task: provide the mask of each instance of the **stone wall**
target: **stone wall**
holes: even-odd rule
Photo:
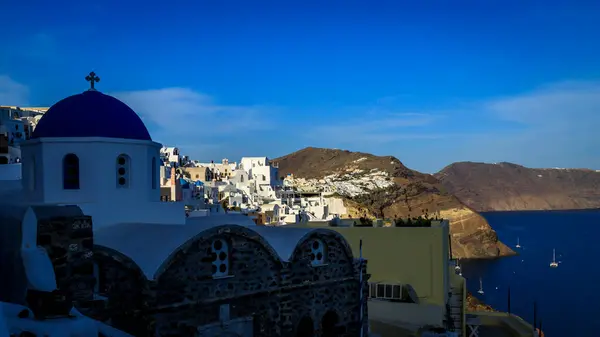
[[[94,282],[92,261],[93,253],[92,217],[80,215],[80,210],[71,206],[61,207],[45,206],[33,208],[38,219],[37,238],[37,245],[44,247],[53,265],[58,289],[63,294],[71,301],[88,300],[92,299]]]
[[[319,230],[307,237],[297,248],[289,262],[281,260],[278,255],[262,237],[250,229],[239,226],[222,226],[206,230],[180,248],[159,270],[156,281],[147,281],[133,262],[116,252],[100,246],[95,247],[95,260],[100,268],[102,292],[108,299],[104,306],[88,308],[86,313],[111,325],[137,336],[201,336],[203,331],[210,331],[213,336],[215,324],[221,320],[241,322],[246,330],[252,330],[253,336],[273,336],[290,337],[295,336],[301,319],[306,316],[312,319],[314,336],[359,336],[359,269],[346,242],[339,234],[326,230]],[[214,253],[214,240],[220,240],[228,245],[229,274],[213,278],[213,262],[224,257]],[[312,239],[319,239],[326,247],[324,264],[317,266],[311,266],[310,258]],[[322,323],[325,316],[334,317],[334,332]]]
[[[98,271],[97,287],[98,293],[93,301],[76,303],[77,308],[84,314],[136,336],[154,336],[153,328],[146,312],[150,293],[149,288],[150,284],[146,279],[136,264],[127,257],[111,249],[96,245],[94,249],[94,262]]]
[[[288,295],[286,299],[282,304],[284,336],[293,336],[300,320],[305,316],[311,317],[315,325],[316,336],[323,336],[323,319],[328,312],[334,313],[337,318],[337,328],[338,336],[359,336],[359,294],[358,269],[355,269],[354,261],[347,243],[335,232],[327,232],[327,234],[313,234],[304,240],[297,248],[291,260],[282,284],[282,291]],[[311,266],[312,245],[316,238],[326,245],[324,265]]]
[[[325,265],[312,267],[309,260],[311,236],[299,247],[290,262],[282,262],[259,235],[242,227],[236,227],[235,230],[222,230],[218,232],[206,233],[180,251],[158,280],[156,291],[157,306],[156,325],[161,336],[192,335],[198,327],[219,321],[220,306],[225,303],[230,305],[229,319],[252,317],[254,321],[253,327],[255,336],[295,336],[297,327],[302,317],[307,316],[313,320],[316,336],[326,336],[320,332],[322,319],[328,312],[337,317],[337,336],[357,336],[359,331],[358,274],[348,246],[337,233],[313,234],[327,246]],[[230,246],[230,276],[217,279],[212,278],[210,255],[211,243],[216,239],[226,240]]]
[[[256,313],[267,313],[255,316],[255,325],[266,330],[260,335],[269,336],[278,336],[279,297],[274,296],[277,292],[283,266],[274,251],[267,249],[261,237],[242,227],[232,230],[225,228],[216,231],[210,230],[178,251],[157,281],[156,292],[156,305],[159,309],[155,317],[158,334],[162,336],[170,336],[193,335],[198,327],[219,321],[220,304],[230,304],[230,319],[252,316]],[[222,240],[229,245],[229,275],[216,279],[212,278],[211,246],[215,240]]]

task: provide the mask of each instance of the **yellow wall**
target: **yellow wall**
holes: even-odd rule
[[[428,227],[327,227],[342,234],[350,244],[355,257],[359,257],[359,240],[363,238],[363,257],[368,260],[367,271],[371,276],[369,282],[379,282],[409,284],[414,288],[421,302],[445,307],[448,289],[446,287],[449,281],[448,265],[449,261],[448,240],[448,226],[445,222],[436,226]],[[309,222],[306,226],[321,227],[322,223],[315,224]]]

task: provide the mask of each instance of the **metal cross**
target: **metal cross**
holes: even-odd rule
[[[95,82],[99,82],[100,80],[101,79],[97,76],[96,75],[94,71],[90,72],[88,76],[85,77],[86,81],[90,82],[91,87],[90,88],[89,90],[91,91],[95,91],[96,90],[94,86]]]

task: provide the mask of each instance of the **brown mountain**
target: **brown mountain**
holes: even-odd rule
[[[293,174],[295,178],[304,178],[307,185],[318,186],[330,185],[336,192],[335,197],[342,199],[349,216],[396,217],[418,216],[426,212],[450,219],[450,226],[453,254],[458,257],[485,258],[514,254],[512,250],[498,241],[496,233],[481,216],[463,204],[454,196],[446,192],[440,183],[434,176],[409,169],[393,156],[376,156],[371,154],[333,149],[314,148],[309,147],[271,161],[279,165],[280,176]],[[353,195],[331,183],[331,179],[321,179],[327,176],[335,175],[337,181],[344,181],[344,186],[362,186],[365,180],[369,181],[373,174],[380,174],[380,181],[386,182],[387,186],[370,188],[367,193]]]
[[[600,172],[587,169],[536,169],[505,162],[496,164],[492,164],[468,162],[460,162],[449,165],[435,175],[449,192],[455,195],[465,204],[478,211],[543,210],[574,209],[600,208]]]

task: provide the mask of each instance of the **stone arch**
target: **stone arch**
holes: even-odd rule
[[[264,238],[250,228],[237,225],[223,225],[204,229],[191,221],[187,226],[198,228],[199,233],[190,237],[169,255],[153,275],[155,306],[170,306],[185,300],[203,304],[199,306],[183,307],[177,310],[190,319],[175,327],[171,326],[166,313],[157,313],[156,331],[158,335],[190,335],[187,330],[202,327],[210,327],[224,317],[228,316],[221,306],[224,302],[235,309],[235,317],[250,317],[259,312],[254,319],[254,328],[260,332],[254,335],[273,335],[279,326],[280,299],[272,294],[280,289],[281,275],[284,265],[276,253]],[[228,240],[231,253],[229,274],[225,276],[213,274],[213,255],[212,245],[217,239]],[[253,293],[251,300],[245,295]]]
[[[345,256],[349,261],[353,261],[353,255],[351,247],[343,236],[337,232],[332,230],[318,228],[320,229],[315,229],[309,232],[300,239],[297,243],[292,254],[291,259],[292,261],[296,260],[301,252],[302,248],[301,248],[307,241],[314,240],[318,240],[322,242],[326,242],[330,239],[339,244],[346,256]],[[328,246],[323,249],[327,250]]]
[[[304,315],[299,321],[296,327],[296,331],[295,336],[298,337],[313,337],[315,332],[314,326],[314,322],[310,316]]]
[[[167,257],[162,263],[155,273],[155,279],[158,279],[162,273],[164,273],[180,254],[184,253],[200,241],[206,241],[211,239],[209,238],[225,234],[230,234],[237,235],[246,239],[259,243],[276,262],[281,266],[283,266],[283,262],[275,250],[261,235],[247,227],[233,224],[225,224],[213,227],[200,232],[189,239]]]
[[[105,306],[87,306],[78,309],[85,315],[108,324],[135,336],[149,335],[152,323],[149,316],[135,314],[146,309],[147,303],[153,301],[149,294],[149,283],[141,269],[131,258],[113,249],[100,245],[94,245],[94,252],[95,276],[99,276],[103,281],[102,287],[95,288],[100,291],[98,299],[104,299]]]
[[[100,257],[110,259],[116,262],[125,266],[136,273],[136,274],[146,282],[148,281],[140,267],[129,257],[120,252],[108,247],[100,245],[95,244],[93,248],[94,254],[94,259]]]
[[[322,333],[322,337],[337,337],[340,333],[338,323],[339,325],[340,320],[339,316],[336,311],[332,310],[328,310],[323,316],[320,324]]]

